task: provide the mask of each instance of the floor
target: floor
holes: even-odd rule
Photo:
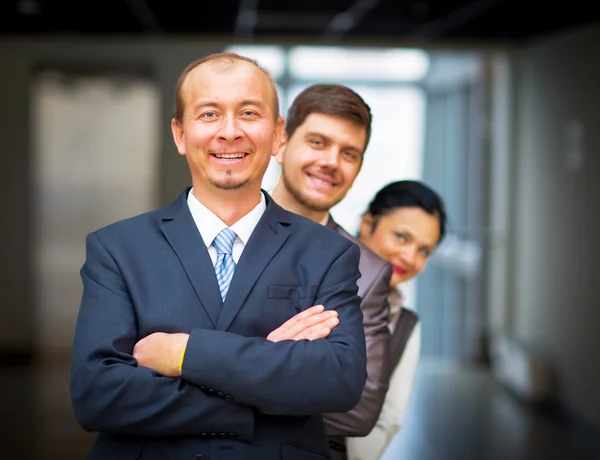
[[[557,416],[546,411],[536,410],[520,402],[498,385],[487,371],[436,363],[421,363],[420,369],[412,399],[407,410],[406,423],[389,447],[381,460],[581,460],[600,460],[600,439],[591,440],[588,431],[567,427]]]
[[[422,364],[405,425],[382,460],[589,460],[600,459],[600,453],[594,450],[597,446],[585,437],[569,430],[555,417],[530,411],[499,387],[486,372],[436,364]],[[82,431],[76,423],[70,409],[68,389],[68,365],[57,363],[30,368],[11,367],[2,369],[0,384],[0,419],[3,425],[1,458],[25,460],[82,460],[94,439],[94,435]]]

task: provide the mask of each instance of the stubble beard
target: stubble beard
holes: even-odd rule
[[[229,181],[228,179],[222,180],[216,180],[210,177],[208,177],[209,184],[219,189],[224,190],[238,190],[243,188],[251,181],[251,177],[247,177],[246,179],[236,180],[232,178]],[[229,170],[225,172],[227,176],[231,176],[233,171]]]
[[[321,200],[313,199],[305,195],[301,187],[296,187],[292,180],[289,179],[284,167],[281,173],[284,186],[295,201],[308,210],[315,212],[328,212],[331,208],[337,204],[337,202],[332,203]]]

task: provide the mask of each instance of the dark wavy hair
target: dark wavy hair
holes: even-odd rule
[[[438,218],[440,227],[440,237],[438,241],[438,245],[442,240],[446,232],[447,216],[444,203],[440,196],[433,190],[422,182],[409,180],[404,180],[391,183],[379,190],[369,205],[367,211],[373,218],[373,229],[375,228],[380,217],[398,208],[407,207],[417,207],[423,210],[429,214]]]

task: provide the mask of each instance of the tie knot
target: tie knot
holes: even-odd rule
[[[213,241],[213,244],[218,254],[232,254],[232,250],[235,238],[237,236],[235,232],[228,228],[224,228],[215,238]]]

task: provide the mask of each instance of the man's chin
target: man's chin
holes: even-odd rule
[[[313,211],[318,212],[323,212],[328,211],[337,203],[331,200],[316,199],[308,197],[306,197],[303,204],[308,208]]]
[[[334,196],[323,193],[315,193],[313,190],[309,193],[303,194],[306,202],[311,203],[314,210],[324,211],[330,209],[339,203],[343,198],[343,197]]]
[[[243,188],[251,181],[248,179],[239,179],[230,178],[222,180],[210,180],[210,183],[217,188],[223,190],[238,190]]]

